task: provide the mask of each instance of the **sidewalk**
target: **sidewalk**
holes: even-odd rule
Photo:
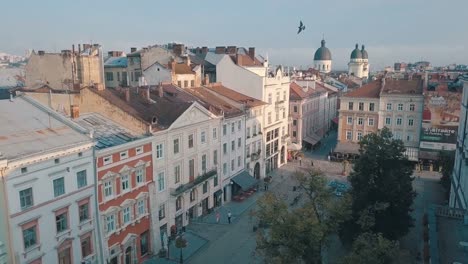
[[[182,234],[187,241],[187,247],[182,249],[183,258],[186,263],[193,255],[207,244],[208,240],[205,239],[189,230]],[[179,263],[180,255],[180,249],[175,247],[175,242],[173,241],[169,243],[169,255],[170,253],[169,259],[163,258],[159,258],[159,256],[155,256],[151,259],[144,262],[144,264],[158,264],[175,263]]]

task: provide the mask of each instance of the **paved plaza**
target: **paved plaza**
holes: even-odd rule
[[[188,242],[188,246],[183,251],[185,263],[203,264],[208,263],[225,263],[229,264],[242,263],[261,263],[262,259],[255,254],[256,242],[256,235],[253,229],[255,218],[251,217],[250,211],[255,210],[257,201],[265,192],[261,182],[259,191],[241,202],[229,202],[216,209],[212,213],[198,219],[187,226],[187,231],[184,236]],[[306,172],[312,168],[321,170],[329,181],[336,181],[347,182],[347,177],[342,175],[343,167],[342,163],[330,162],[325,158],[316,159],[307,154],[301,161],[295,160],[271,173],[272,181],[269,186],[269,191],[276,193],[289,202],[293,200],[297,195],[293,190],[293,186],[298,185],[293,178],[294,173],[298,171]],[[415,256],[423,244],[415,241],[421,241],[422,229],[420,223],[424,212],[430,203],[440,203],[440,187],[437,181],[440,176],[434,173],[415,173],[416,178],[414,184],[418,195],[415,201],[413,216],[415,217],[416,225],[402,241],[402,246],[410,250],[411,255]],[[338,238],[334,236],[331,240],[328,263],[335,263],[344,253]],[[170,260],[155,258],[145,263],[177,263],[179,256],[179,250],[172,247]],[[231,224],[228,223],[228,212],[232,213]],[[218,211],[220,215],[219,224],[215,218]]]

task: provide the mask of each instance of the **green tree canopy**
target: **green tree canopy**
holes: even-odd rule
[[[380,234],[368,233],[363,233],[357,237],[353,244],[351,253],[345,257],[343,263],[346,264],[389,264],[396,263],[399,256],[399,247],[397,242],[392,241],[385,238]]]
[[[297,174],[296,179],[299,185],[299,191],[304,194],[305,199],[301,205],[297,207],[290,207],[282,196],[280,197],[272,193],[267,193],[259,200],[256,215],[260,221],[268,225],[268,229],[259,231],[257,238],[257,249],[264,257],[267,263],[296,263],[300,262],[311,263],[321,263],[322,259],[321,252],[328,235],[336,231],[340,223],[346,219],[346,215],[350,213],[348,204],[346,199],[338,199],[332,196],[331,190],[327,188],[325,178],[317,171],[312,171],[307,174]]]
[[[341,234],[349,240],[356,237],[363,232],[362,227],[358,223],[363,210],[367,210],[377,206],[381,208],[375,211],[375,222],[370,231],[374,233],[381,233],[386,239],[395,240],[406,234],[413,224],[413,220],[410,214],[412,210],[411,207],[416,194],[412,186],[413,177],[412,176],[413,166],[404,155],[405,149],[402,141],[393,139],[392,134],[386,127],[376,133],[366,135],[360,142],[360,157],[355,161],[353,169],[354,169],[349,178],[352,186],[351,192],[352,200],[352,219],[348,221],[341,227]]]

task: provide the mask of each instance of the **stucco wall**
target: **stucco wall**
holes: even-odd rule
[[[55,89],[65,89],[69,87],[63,83],[71,83],[72,77],[72,58],[73,57],[59,54],[48,54],[40,55],[33,53],[30,57],[28,62],[25,68],[26,82],[26,86],[30,87],[35,85],[39,83],[46,83],[48,82],[51,87]],[[77,76],[74,77],[77,79]]]

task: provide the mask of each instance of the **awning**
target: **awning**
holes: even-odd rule
[[[301,150],[302,146],[298,144],[292,143],[291,143],[287,145],[287,148],[288,150],[297,151]]]
[[[332,119],[332,123],[333,122],[337,124],[339,123],[339,119],[340,118],[336,117]]]
[[[345,142],[339,142],[334,150],[334,152],[338,153],[349,154],[359,154],[359,148],[360,148],[359,144],[355,143]]]
[[[439,160],[439,153],[437,152],[431,151],[427,151],[421,150],[419,153],[419,159],[428,160]]]
[[[214,196],[218,196],[222,194],[224,192],[222,191],[224,190],[221,189],[217,190],[215,193],[214,191]]]
[[[303,138],[303,142],[304,141],[312,145],[314,145],[318,143],[321,139],[322,138],[315,134],[310,134]]]
[[[246,171],[243,171],[232,179],[232,181],[240,187],[241,187],[242,190],[245,191],[254,186],[258,181]]]

